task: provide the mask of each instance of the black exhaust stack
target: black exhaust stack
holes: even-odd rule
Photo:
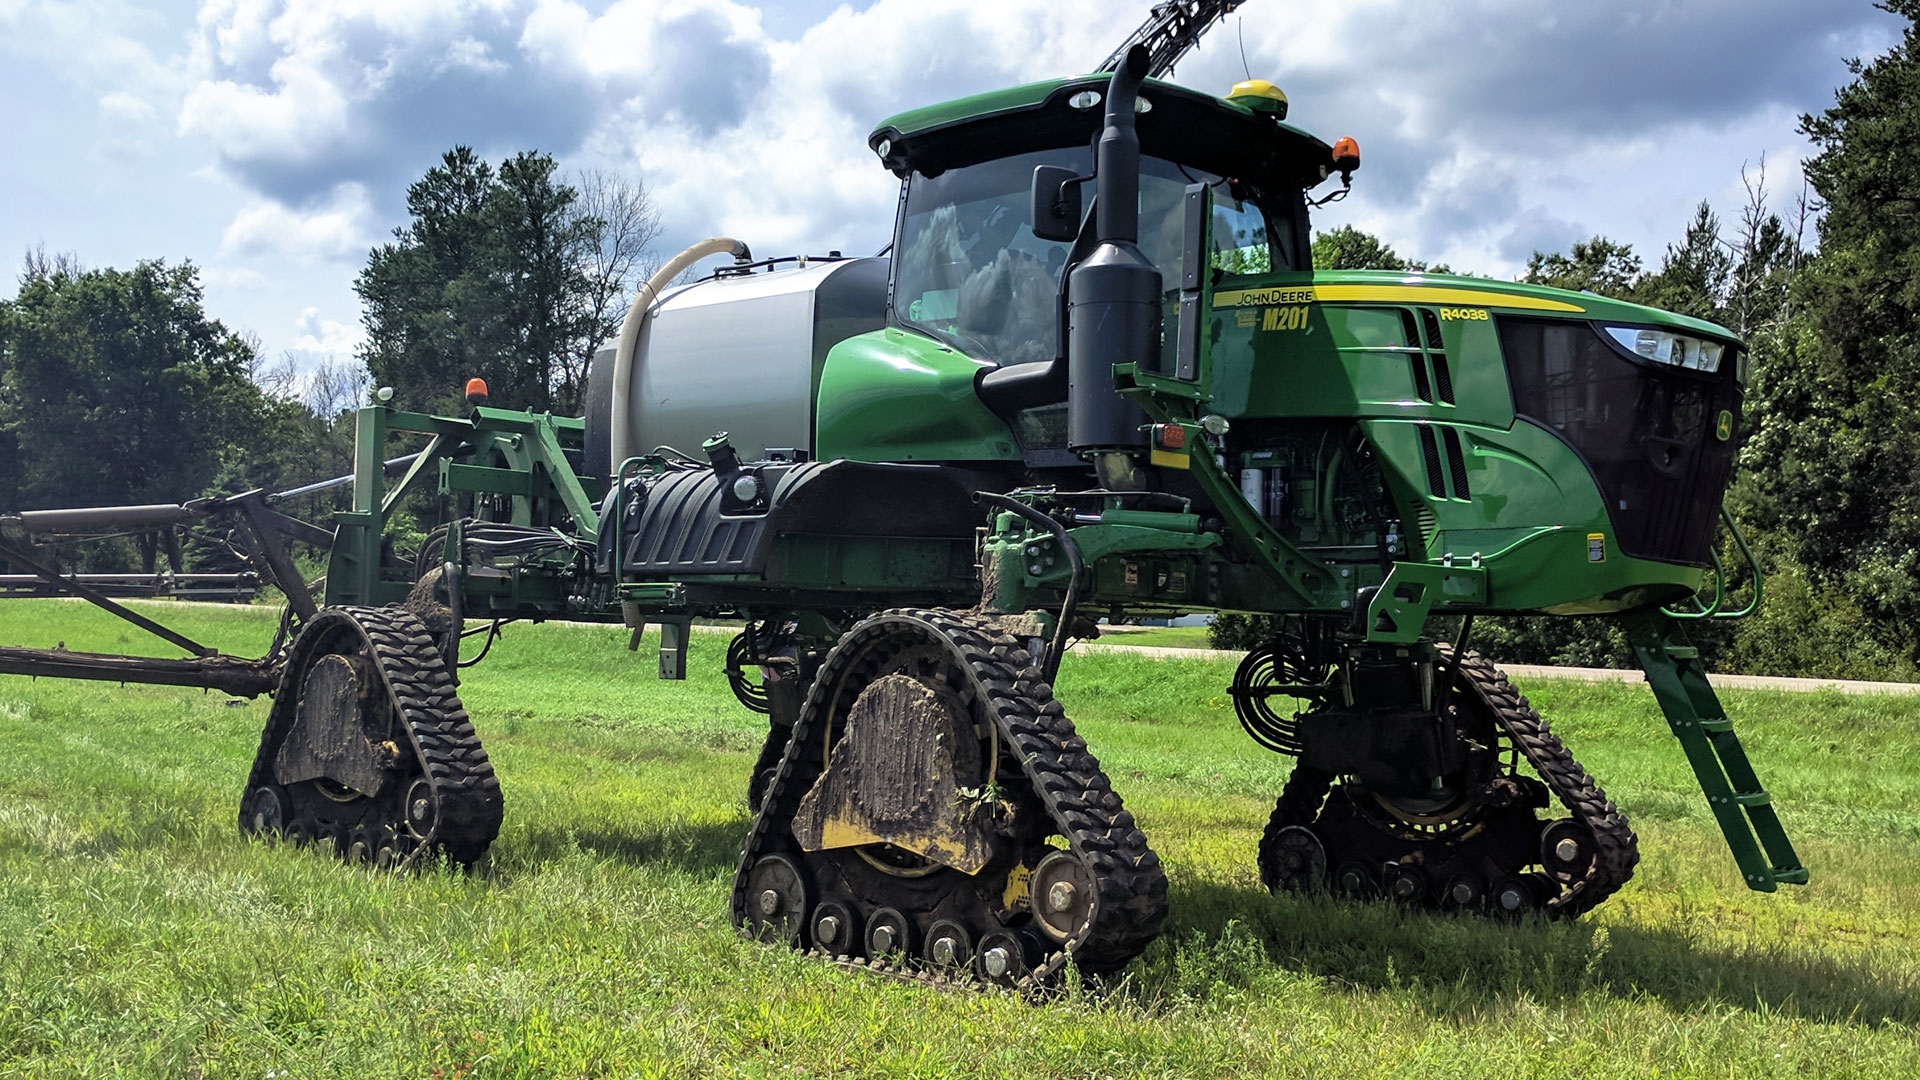
[[[1070,274],[1068,285],[1068,443],[1075,453],[1136,449],[1144,444],[1145,413],[1112,389],[1112,370],[1117,364],[1131,363],[1150,370],[1161,339],[1161,274],[1138,247],[1140,150],[1135,124],[1135,102],[1150,59],[1145,46],[1134,46],[1112,78],[1107,93],[1105,125],[1096,150],[1097,200],[1095,206],[1098,245]]]

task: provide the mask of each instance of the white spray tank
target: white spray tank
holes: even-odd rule
[[[618,341],[597,353],[590,373],[586,416],[587,472],[607,476],[622,460],[667,446],[697,457],[702,442],[719,431],[729,431],[732,445],[747,461],[765,457],[770,452],[811,458],[817,384],[828,350],[839,341],[883,326],[889,261],[883,258],[796,260],[774,269],[750,270],[745,247],[723,237],[694,246],[661,269],[638,293]],[[737,264],[712,278],[672,289],[667,284],[699,258],[731,251]]]

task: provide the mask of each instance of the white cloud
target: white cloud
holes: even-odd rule
[[[364,333],[360,326],[323,317],[318,307],[310,306],[303,309],[295,323],[298,338],[292,347],[293,351],[305,354],[317,360],[350,358],[364,341]]]
[[[112,91],[98,98],[99,134],[88,154],[96,162],[121,165],[149,157],[156,151],[154,135],[158,113],[153,103],[142,97],[123,91]]]
[[[261,290],[269,284],[269,277],[260,271],[249,267],[224,265],[209,265],[200,267],[200,280],[207,292],[235,293]]]
[[[874,123],[900,110],[1094,66],[1149,9],[1149,0],[871,0],[341,0],[202,0],[191,23],[132,0],[0,0],[0,59],[31,55],[92,109],[96,160],[205,173],[175,188],[223,211],[200,235],[158,222],[206,215],[142,205],[139,235],[157,254],[218,252],[230,296],[274,297],[278,307],[236,319],[330,350],[323,323],[294,325],[293,313],[313,302],[352,325],[350,279],[369,246],[404,219],[404,190],[454,144],[470,145],[491,161],[522,149],[544,150],[564,163],[644,176],[664,217],[666,248],[720,231],[737,235],[763,254],[877,247],[889,238],[897,185],[864,146]],[[1561,246],[1596,231],[1631,243],[1652,264],[1704,195],[1730,220],[1738,210],[1740,162],[1766,154],[1777,207],[1797,191],[1795,114],[1823,107],[1847,76],[1840,59],[1883,50],[1897,20],[1863,3],[1810,5],[1798,0],[1639,0],[1543,8],[1534,0],[1463,0],[1447,6],[1396,0],[1259,0],[1214,29],[1177,70],[1178,82],[1218,93],[1248,73],[1275,79],[1292,95],[1295,123],[1324,136],[1356,135],[1367,152],[1352,198],[1316,214],[1323,227],[1351,221],[1413,256],[1498,275],[1516,274],[1533,246]],[[83,157],[72,146],[22,148],[56,163]]]
[[[115,91],[104,95],[99,100],[99,108],[102,115],[123,123],[136,124],[150,123],[156,116],[155,105],[144,99],[123,91]]]
[[[295,210],[269,199],[257,200],[240,210],[223,232],[221,249],[227,256],[269,257],[278,256],[304,262],[348,259],[364,255],[376,231],[372,209],[364,186],[347,182],[335,189],[327,203],[308,211]]]
[[[463,69],[489,75],[502,75],[510,70],[509,65],[493,55],[492,48],[486,43],[470,37],[464,37],[456,40],[449,45],[437,70],[443,71],[457,69]]]
[[[188,92],[178,117],[181,134],[206,138],[222,158],[245,160],[270,156],[299,163],[321,157],[349,130],[347,103],[332,82],[306,63],[286,62],[274,64],[274,90],[227,80],[200,82]]]
[[[152,150],[150,135],[156,113],[169,110],[183,85],[183,72],[165,56],[158,56],[139,35],[152,32],[162,17],[140,5],[117,0],[0,0],[0,54],[48,64],[45,68],[66,83],[78,86],[95,95],[105,133],[90,152],[96,159],[142,156]]]

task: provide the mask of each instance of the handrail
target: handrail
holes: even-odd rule
[[[618,545],[621,534],[624,485],[629,477],[630,470],[636,474],[639,468],[647,463],[647,457],[635,455],[624,459],[615,470],[611,483],[607,505],[608,513],[602,520],[595,538],[597,547],[604,542],[616,545],[611,563],[614,588],[624,583]]]
[[[1738,619],[1748,617],[1757,611],[1762,601],[1763,575],[1757,560],[1732,515],[1722,506],[1720,517],[1734,540],[1737,548],[1752,576],[1752,594],[1748,603],[1737,611],[1725,611],[1727,572],[1716,548],[1710,546],[1709,553],[1712,560],[1715,586],[1712,605],[1700,605],[1697,592],[1694,599],[1697,611],[1685,612],[1662,607],[1663,614],[1676,619]]]

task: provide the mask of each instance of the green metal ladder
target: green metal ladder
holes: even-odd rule
[[[1809,876],[1790,843],[1767,792],[1763,790],[1743,748],[1710,683],[1696,647],[1690,644],[1679,620],[1667,612],[1647,610],[1628,617],[1625,625],[1641,666],[1673,732],[1682,745],[1750,890],[1775,892],[1779,884],[1806,884]]]

